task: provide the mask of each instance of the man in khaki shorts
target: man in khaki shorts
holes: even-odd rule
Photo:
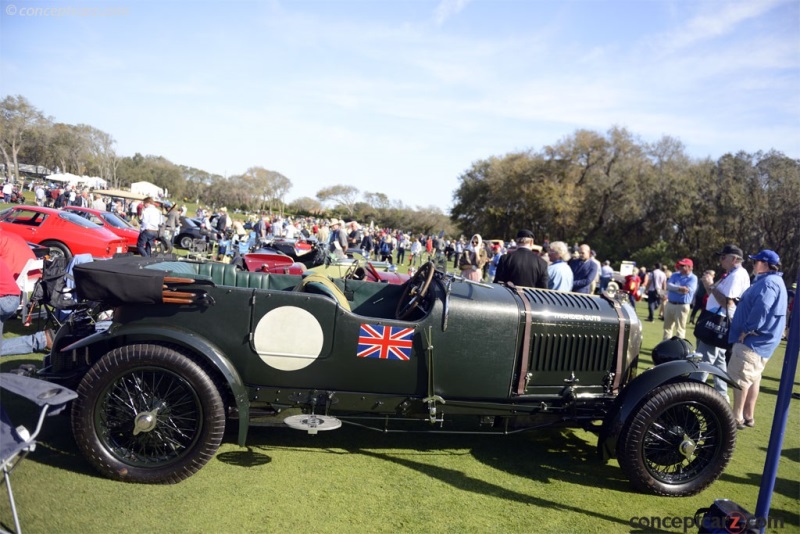
[[[780,258],[773,250],[762,250],[758,254],[749,256],[754,263],[753,273],[756,277],[753,283],[743,294],[733,319],[729,333],[729,342],[733,343],[732,356],[727,370],[733,379],[742,389],[735,389],[733,409],[739,429],[755,426],[754,411],[759,391],[761,376],[767,362],[779,344],[786,324],[787,292],[780,270]]]

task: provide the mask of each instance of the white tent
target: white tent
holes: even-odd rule
[[[131,192],[140,194],[152,197],[156,199],[160,198],[164,196],[164,189],[157,186],[149,182],[143,181],[139,182],[131,183]]]
[[[99,177],[80,176],[69,173],[62,173],[60,174],[52,174],[43,178],[47,181],[63,182],[66,184],[78,187],[103,188],[107,187],[107,181]]]

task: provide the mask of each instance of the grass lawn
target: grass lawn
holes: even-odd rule
[[[633,517],[687,518],[719,498],[732,499],[753,513],[756,506],[785,349],[783,343],[766,368],[757,409],[755,428],[740,431],[734,458],[720,479],[700,495],[686,498],[656,497],[633,492],[615,460],[603,465],[595,455],[596,436],[580,430],[559,429],[509,436],[386,434],[350,427],[313,436],[290,429],[251,428],[247,448],[237,447],[234,426],[214,459],[190,479],[173,486],[149,486],[115,482],[98,476],[78,452],[65,416],[48,419],[37,450],[21,465],[12,478],[23,529],[27,533],[152,532],[570,532],[685,532],[679,523],[644,528],[630,525]],[[800,532],[800,401],[793,400],[770,515],[786,526],[774,532]],[[650,351],[661,338],[662,322],[643,323],[645,336],[640,371],[651,366]],[[34,412],[6,395],[2,400],[31,428]],[[0,370],[7,371],[24,362],[41,362],[41,354],[2,359]],[[12,526],[8,501],[0,498],[0,520],[6,529]],[[7,324],[7,332],[25,333],[17,320]],[[644,302],[638,304],[639,317],[647,315]]]

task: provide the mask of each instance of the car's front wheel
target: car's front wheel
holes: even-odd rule
[[[736,438],[736,422],[727,401],[711,387],[696,381],[683,381],[664,385],[654,389],[626,424],[619,441],[618,457],[620,465],[634,486],[640,491],[668,496],[688,496],[702,491],[719,477],[732,456]]]
[[[114,479],[143,483],[176,483],[194,474],[215,454],[221,442],[225,427],[225,411],[221,396],[214,382],[198,364],[176,350],[158,345],[142,344],[117,348],[104,355],[84,376],[78,388],[78,396],[72,408],[72,426],[76,441],[89,461],[102,474]]]

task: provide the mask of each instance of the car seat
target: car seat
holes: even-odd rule
[[[328,277],[319,273],[313,272],[303,275],[301,282],[293,290],[297,291],[315,293],[332,297],[344,310],[351,311],[350,305],[345,295],[339,287]]]

